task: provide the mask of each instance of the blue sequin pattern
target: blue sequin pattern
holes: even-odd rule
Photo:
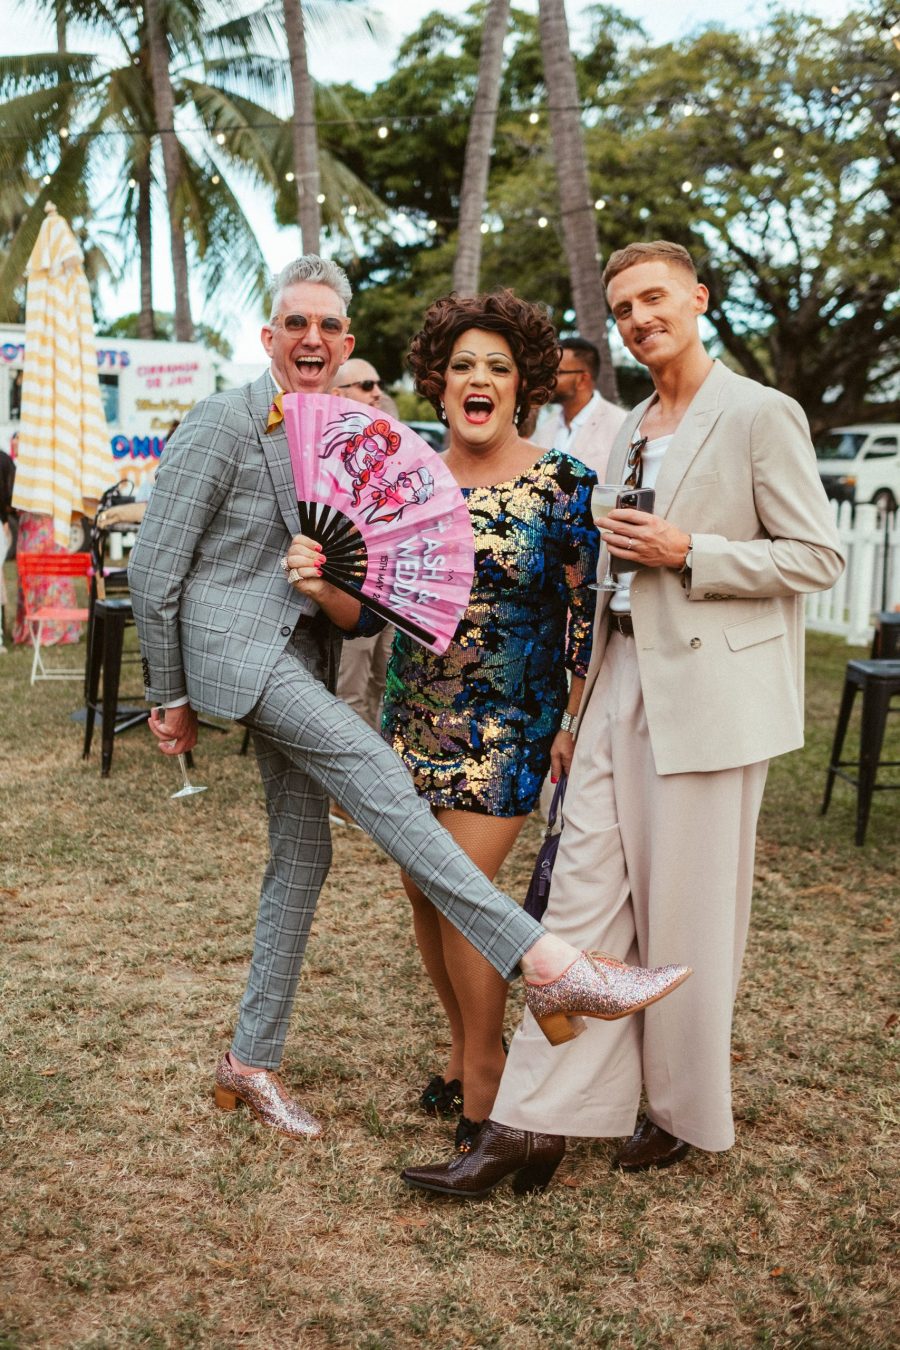
[[[599,537],[590,513],[590,496],[597,476],[577,459],[552,449],[518,478],[498,485],[464,489],[475,535],[475,572],[470,603],[448,650],[439,657],[399,632],[395,637],[385,691],[383,733],[411,770],[418,792],[436,806],[501,816],[523,815],[533,809],[549,765],[549,751],[567,701],[566,668],[583,677],[589,662],[596,593],[588,588],[596,573]]]

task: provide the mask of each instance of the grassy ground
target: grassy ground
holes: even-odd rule
[[[211,791],[191,803],[170,802],[176,769],[154,752],[143,728],[119,738],[110,780],[99,779],[99,750],[81,762],[77,683],[28,687],[28,655],[20,649],[0,659],[3,950],[0,1052],[3,1186],[0,1347],[492,1347],[885,1347],[898,1344],[891,1252],[896,1239],[895,944],[899,801],[887,793],[877,799],[865,849],[853,847],[852,790],[839,784],[828,818],[816,814],[847,649],[834,639],[810,638],[809,747],[774,765],[761,828],[754,929],[737,1009],[734,1058],[738,1144],[728,1155],[696,1155],[667,1174],[630,1177],[609,1173],[614,1141],[575,1144],[550,1191],[522,1202],[505,1189],[481,1205],[462,1206],[409,1193],[396,1178],[403,1164],[443,1156],[450,1130],[415,1113],[414,1096],[441,1059],[441,1026],[413,947],[395,868],[355,831],[337,836],[335,866],[322,899],[284,1067],[287,1080],[329,1127],[322,1141],[299,1146],[211,1103],[211,1071],[228,1038],[244,979],[266,834],[254,762],[237,757],[240,733],[204,734],[195,774]],[[522,895],[539,832],[530,825],[505,873],[507,887]]]

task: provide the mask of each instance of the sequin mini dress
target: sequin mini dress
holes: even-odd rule
[[[388,667],[382,733],[411,770],[417,790],[435,806],[505,817],[531,812],[549,766],[550,747],[568,698],[566,670],[583,677],[589,661],[596,593],[588,588],[596,573],[600,539],[590,513],[590,497],[597,475],[575,458],[552,449],[514,480],[486,487],[464,488],[475,537],[475,574],[468,608],[447,651],[439,657],[398,631]]]

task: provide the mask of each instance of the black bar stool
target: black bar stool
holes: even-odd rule
[[[900,783],[877,784],[876,779],[878,767],[900,767],[900,761],[886,761],[882,764],[880,759],[888,713],[895,710],[890,708],[891,699],[900,693],[900,660],[853,660],[848,663],[821,811],[824,816],[828,808],[835,777],[839,776],[854,785],[857,791],[857,812],[855,842],[860,846],[864,843],[873,792],[888,790],[900,790]],[[855,698],[859,690],[863,696],[858,759],[844,761],[840,757]],[[855,765],[855,775],[843,771],[848,765]]]
[[[900,659],[900,612],[890,611],[882,611],[877,614],[870,657],[874,659]]]
[[[119,708],[118,699],[125,631],[134,622],[130,597],[119,595],[93,599],[85,675],[85,733],[82,758],[89,758],[96,714],[99,708],[102,720],[101,743],[101,777],[109,777],[115,734],[148,720],[150,708]],[[102,674],[102,698],[98,697]]]

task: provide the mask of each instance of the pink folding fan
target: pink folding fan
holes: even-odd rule
[[[438,455],[415,432],[387,414],[354,401],[323,394],[286,394],[283,399],[284,418],[303,534],[320,542],[327,559],[321,576],[437,653],[445,652],[468,605],[473,574],[474,542],[468,510],[460,489]]]

